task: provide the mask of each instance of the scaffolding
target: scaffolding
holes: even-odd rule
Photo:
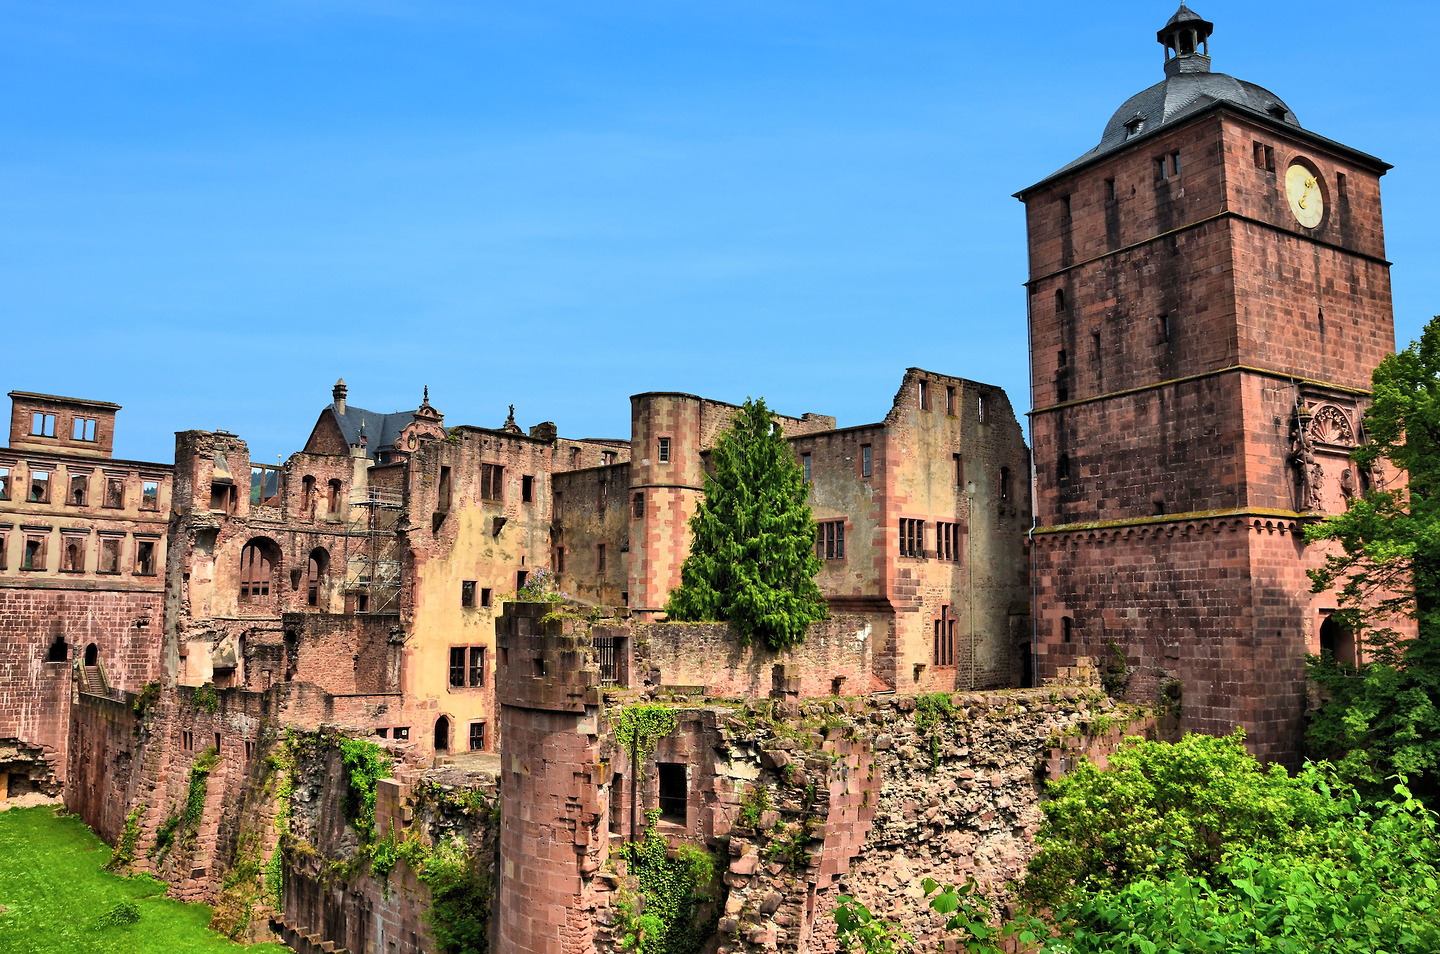
[[[403,491],[386,488],[368,487],[352,490],[349,501],[349,521],[345,537],[345,574],[344,591],[347,608],[357,613],[399,613],[400,607],[401,563],[397,530],[404,507]]]

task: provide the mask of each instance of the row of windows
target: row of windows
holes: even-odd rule
[[[109,575],[120,575],[129,567],[132,574],[138,576],[157,576],[158,539],[136,538],[133,549],[126,546],[126,535],[119,533],[101,533],[94,567],[90,565],[89,554],[92,548],[91,533],[87,530],[70,531],[62,529],[59,547],[58,571],[68,573],[92,572]],[[9,527],[0,529],[0,572],[9,569],[9,539],[14,534],[20,541],[18,569],[26,571],[47,571],[51,566],[52,531],[48,528],[23,528],[16,534]],[[134,559],[126,563],[127,553]]]
[[[31,417],[31,425],[30,436],[54,438],[56,434],[56,415],[42,412],[32,412]],[[71,439],[76,441],[93,442],[97,440],[97,419],[91,418],[77,417],[72,420],[72,432]]]
[[[254,603],[267,600],[271,596],[275,573],[280,561],[279,547],[270,540],[257,539],[247,543],[241,551],[238,598],[240,603]],[[293,590],[298,590],[303,583],[306,595],[306,605],[319,607],[323,588],[327,578],[330,559],[328,550],[316,547],[308,556],[303,576],[297,570],[291,581]]]
[[[22,499],[29,503],[52,503],[54,488],[58,481],[54,472],[31,467],[23,487]],[[92,475],[71,471],[63,502],[72,506],[87,506],[91,504]],[[105,477],[99,504],[105,508],[125,508],[127,481],[122,477]],[[142,480],[139,509],[153,511],[159,510],[160,480]],[[0,467],[0,500],[9,500],[12,496],[12,486],[17,479],[11,467]]]
[[[960,562],[962,558],[962,544],[965,536],[959,523],[936,521],[934,559],[947,562]],[[899,522],[899,552],[902,557],[921,558],[926,557],[926,522],[919,519],[901,518]]]
[[[602,573],[606,572],[608,565],[608,548],[606,543],[597,543],[595,547],[595,567],[597,572]],[[553,554],[553,565],[555,573],[559,574],[566,572],[567,552],[565,547],[555,547]]]
[[[1182,157],[1179,149],[1151,159],[1154,172],[1154,180],[1158,183],[1178,177],[1182,169]],[[1057,196],[1062,226],[1068,229],[1072,223],[1072,204],[1070,194]],[[1103,186],[1103,195],[1106,205],[1116,203],[1120,197],[1115,177],[1104,179]],[[1139,132],[1143,125],[1143,121],[1139,116],[1126,124],[1127,138]]]

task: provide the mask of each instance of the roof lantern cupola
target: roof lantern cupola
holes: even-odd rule
[[[1157,34],[1157,39],[1165,49],[1164,71],[1168,77],[1179,73],[1210,73],[1211,59],[1208,52],[1208,38],[1214,30],[1214,25],[1193,12],[1182,2],[1178,10]]]

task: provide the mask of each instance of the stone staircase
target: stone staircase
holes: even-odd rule
[[[272,927],[281,938],[283,942],[298,954],[350,954],[346,948],[339,947],[332,941],[326,940],[318,933],[308,928],[294,925],[279,917],[271,919]]]

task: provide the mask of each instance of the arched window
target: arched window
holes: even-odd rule
[[[306,602],[308,606],[319,606],[325,576],[328,569],[329,557],[328,551],[323,548],[317,548],[311,551],[307,565],[306,574]]]
[[[1327,616],[1320,627],[1320,648],[1322,653],[1329,653],[1336,662],[1352,666],[1357,665],[1354,635],[1347,626],[1333,616]]]
[[[305,475],[302,480],[302,491],[301,514],[303,518],[312,518],[315,512],[316,500],[316,479],[310,475]]]
[[[442,715],[435,721],[434,736],[434,749],[438,752],[448,751],[450,747],[450,721],[447,716]]]
[[[337,515],[340,511],[341,481],[338,479],[331,479],[328,483],[328,513]]]
[[[1061,619],[1062,639],[1063,642],[1068,643],[1072,641],[1073,637],[1073,626],[1074,622],[1073,617],[1066,616]]]
[[[278,559],[278,548],[273,542],[266,540],[253,540],[244,547],[241,554],[239,598],[240,602],[254,602],[269,596]]]

